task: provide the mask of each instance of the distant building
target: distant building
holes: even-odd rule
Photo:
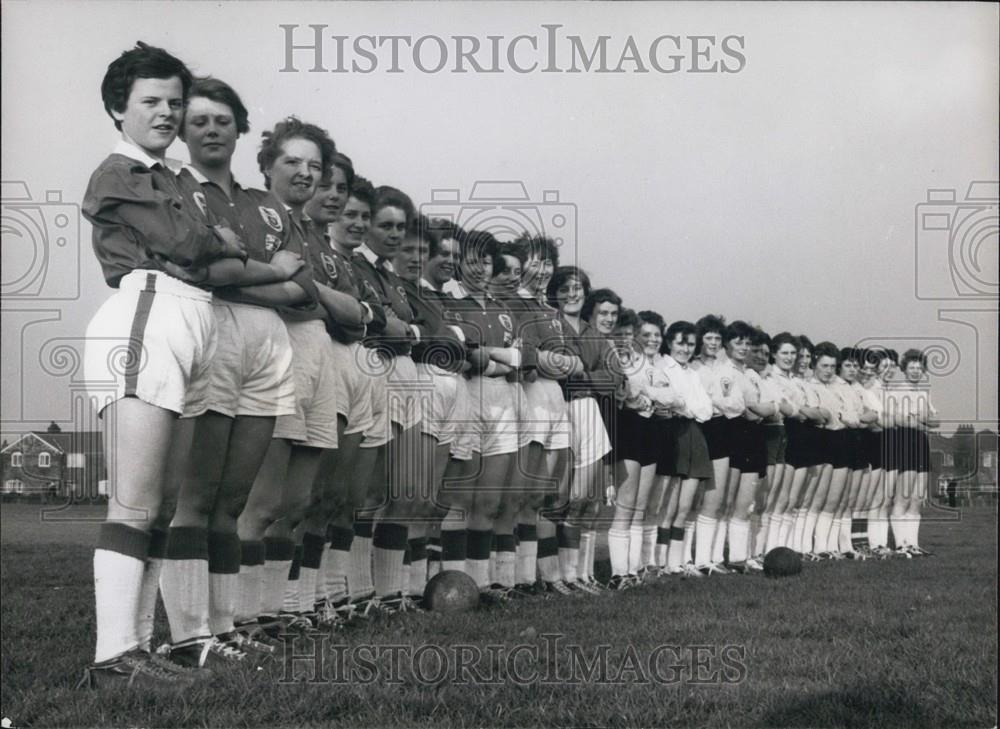
[[[996,498],[998,490],[998,434],[986,428],[978,432],[970,425],[961,425],[951,437],[931,433],[930,440],[932,460],[932,488],[936,484],[935,493],[944,497],[949,481],[955,481],[958,494],[965,498],[988,496]]]
[[[80,432],[64,432],[53,422],[47,430],[27,433],[0,448],[0,465],[2,472],[0,495],[7,497],[21,496],[48,499],[85,500],[107,495],[106,482],[106,470],[101,432],[96,431]]]

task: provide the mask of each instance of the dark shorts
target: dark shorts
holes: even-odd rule
[[[673,458],[671,463],[658,464],[657,474],[677,476],[686,479],[707,479],[713,475],[713,471],[707,443],[700,424],[693,420],[682,418],[673,421],[672,433],[673,441]]]
[[[730,462],[730,467],[738,470],[743,473],[755,473],[762,476],[766,475],[767,459],[767,447],[763,424],[740,418],[733,421],[732,431],[734,448],[734,454]]]
[[[930,453],[929,440],[925,431],[906,427],[892,428],[892,440],[886,453],[887,458],[892,458],[891,462],[896,470],[900,472],[910,471],[919,472],[930,472]]]
[[[867,468],[870,464],[867,446],[866,436],[868,431],[860,429],[848,429],[848,445],[849,467],[853,470],[862,470]]]
[[[820,463],[831,465],[834,469],[849,468],[850,462],[848,433],[847,429],[837,430],[819,429],[818,447],[819,451]]]
[[[622,409],[617,419],[617,434],[615,448],[615,460],[628,460],[637,462],[642,466],[650,465],[658,461],[662,444],[662,426],[653,418],[646,418],[629,409]]]
[[[868,463],[874,469],[883,468],[882,432],[870,431],[864,431],[862,437]]]
[[[801,421],[789,419],[785,423],[787,441],[785,462],[796,469],[814,465],[818,462],[816,452],[817,428]]]
[[[738,455],[734,446],[734,420],[719,415],[700,425],[708,447],[710,460],[716,460],[726,458],[732,458]]]
[[[785,427],[781,424],[768,424],[763,427],[767,451],[767,465],[774,465],[784,463],[786,454],[787,439]]]

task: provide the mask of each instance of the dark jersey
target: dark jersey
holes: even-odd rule
[[[584,367],[584,372],[560,381],[567,400],[593,396],[599,400],[613,399],[620,380],[618,369],[618,358],[610,341],[587,323],[583,321],[580,331],[576,331],[561,314],[560,321],[564,336],[564,341],[568,351],[580,358]]]
[[[446,294],[436,291],[428,286],[418,286],[415,282],[404,281],[403,285],[413,314],[412,326],[419,332],[419,337],[412,347],[412,356],[415,361],[434,365],[449,371],[458,372],[463,369],[466,358],[466,351],[463,341],[455,331],[457,327],[449,321],[445,308],[444,298],[449,298]]]
[[[223,240],[196,208],[185,199],[174,173],[159,163],[151,166],[116,151],[105,159],[91,176],[83,201],[82,213],[93,226],[92,240],[94,250],[108,285],[117,288],[122,277],[135,269],[164,270],[157,256],[183,267],[198,268],[222,258],[225,250]]]
[[[351,262],[360,279],[367,282],[379,297],[387,316],[393,316],[407,324],[412,323],[413,314],[401,279],[384,264],[378,268],[361,253],[357,251],[352,257]],[[369,334],[363,342],[369,347],[377,347],[390,356],[409,354],[415,337],[411,332],[409,336],[401,338],[385,336],[385,331],[369,327]]]

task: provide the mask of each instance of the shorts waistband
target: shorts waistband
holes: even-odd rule
[[[147,269],[136,269],[125,275],[120,281],[119,290],[142,291],[160,293],[206,302],[212,302],[212,293],[208,291],[184,282],[163,272]]]

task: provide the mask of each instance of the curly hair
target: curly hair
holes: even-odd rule
[[[274,129],[262,132],[262,140],[257,159],[260,171],[264,174],[266,187],[270,190],[270,179],[267,172],[282,153],[283,145],[291,139],[303,139],[313,142],[320,149],[322,164],[322,176],[327,175],[337,152],[335,143],[324,129],[312,124],[303,122],[293,115],[275,125]]]

